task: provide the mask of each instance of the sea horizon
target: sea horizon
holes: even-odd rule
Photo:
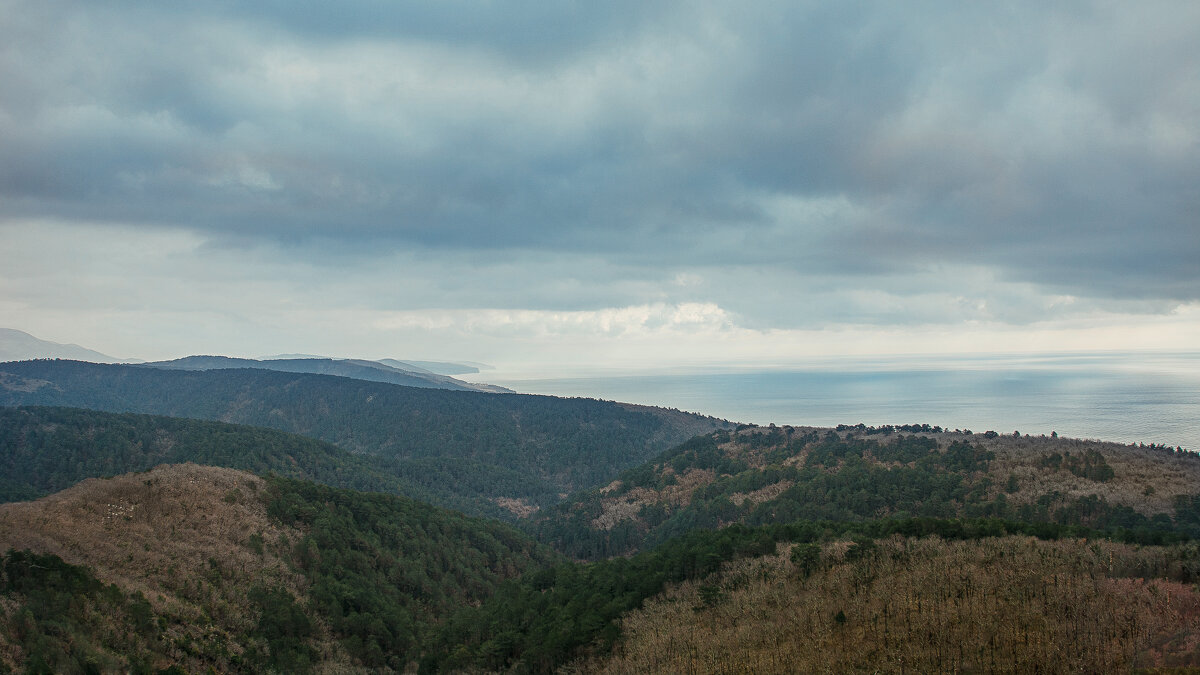
[[[776,367],[720,365],[661,368],[649,372],[617,371],[549,377],[507,376],[502,369],[480,373],[471,379],[501,385],[522,393],[595,398],[679,409],[743,423],[830,427],[845,423],[870,425],[926,423],[948,429],[1061,436],[1126,443],[1150,443],[1190,449],[1200,449],[1200,352],[1090,352],[1074,353],[833,357]]]

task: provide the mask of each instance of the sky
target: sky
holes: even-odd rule
[[[0,0],[0,325],[126,358],[163,359],[198,353],[256,356],[284,353],[480,361],[526,370],[794,364],[823,356],[1194,349],[1200,339],[1200,2],[698,2],[283,1],[182,3]]]

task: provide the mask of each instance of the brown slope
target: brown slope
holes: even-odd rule
[[[807,577],[789,560],[789,546],[782,546],[780,554],[730,563],[710,578],[678,584],[622,619],[624,637],[612,655],[580,664],[580,672],[619,674],[647,673],[952,672],[1127,672],[1133,668],[1194,667],[1200,662],[1200,597],[1194,585],[1177,581],[1178,569],[1162,563],[1172,555],[1169,549],[1077,540],[1043,541],[1022,537],[959,541],[895,538],[881,542],[868,555],[850,560],[848,541],[825,544],[817,570]],[[1160,578],[1148,578],[1147,570],[1157,570]]]
[[[258,619],[247,610],[246,590],[257,584],[282,587],[298,598],[303,598],[304,578],[288,568],[281,557],[290,543],[299,540],[303,533],[271,522],[257,494],[265,490],[264,480],[249,473],[223,468],[185,464],[160,466],[149,471],[105,479],[90,479],[56,494],[35,501],[0,505],[0,550],[14,549],[56,554],[68,563],[88,566],[102,582],[113,583],[127,593],[142,592],[158,615],[168,619],[160,644],[172,645],[164,656],[190,670],[228,667],[228,663],[196,658],[195,654],[240,654],[248,647],[236,637],[250,633]]]
[[[993,438],[946,433],[937,435],[940,443],[961,439],[975,443],[995,453],[989,472],[997,492],[1013,474],[1017,477],[1018,491],[1008,496],[1011,503],[1031,503],[1042,495],[1057,491],[1072,499],[1093,494],[1103,497],[1111,503],[1126,505],[1148,517],[1158,513],[1173,514],[1176,497],[1200,493],[1200,461],[1192,454],[1178,454],[1165,450],[1110,442],[1057,437],[1003,435]],[[1055,470],[1043,465],[1044,460],[1054,454],[1080,456],[1089,451],[1099,452],[1114,472],[1113,479],[1102,482],[1088,479],[1061,469]]]

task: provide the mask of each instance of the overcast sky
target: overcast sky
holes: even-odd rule
[[[285,1],[183,3],[0,1],[0,325],[126,357],[167,358],[198,352],[248,356],[292,352],[364,357],[469,359],[506,365],[798,364],[813,355],[1196,348],[1200,330],[1200,2],[673,2]]]

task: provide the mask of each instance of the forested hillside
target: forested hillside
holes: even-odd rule
[[[474,513],[498,512],[497,506],[518,514],[557,502],[562,494],[611,480],[621,469],[636,464],[694,435],[729,425],[722,421],[670,410],[587,399],[422,389],[329,376],[240,369],[191,372],[67,361],[33,361],[0,364],[0,404],[64,406],[214,420],[279,429],[330,442],[345,450],[378,456],[392,475],[423,490],[421,495],[441,504],[471,509]]]
[[[632,557],[561,565],[504,585],[482,607],[462,609],[445,624],[425,661],[430,670],[481,672],[550,672],[571,663],[571,671],[724,673],[729,672],[1028,672],[1040,663],[1054,665],[1048,672],[1111,672],[1107,664],[1200,664],[1200,599],[1192,585],[1200,576],[1200,549],[1193,542],[1126,545],[1104,541],[1104,534],[1083,527],[984,519],[925,519],[850,521],[800,521],[750,528],[737,524],[717,530],[699,529]]]
[[[110,476],[149,469],[159,464],[193,463],[246,470],[258,474],[271,473],[335,486],[424,498],[426,490],[420,485],[393,475],[379,457],[351,453],[325,442],[270,429],[193,419],[123,413],[112,413],[76,408],[24,407],[0,409],[0,501],[31,499],[64,489],[86,478]],[[488,503],[464,499],[462,507],[488,508]],[[491,505],[494,511],[502,514],[501,508]]]
[[[399,497],[366,494],[281,478],[267,480],[228,469],[179,464],[105,480],[93,479],[39,501],[0,505],[0,550],[7,550],[0,587],[0,661],[7,669],[40,668],[50,672],[120,671],[153,672],[175,664],[189,671],[303,672],[311,668],[400,671],[418,660],[423,638],[454,608],[484,601],[501,581],[557,561],[553,555],[513,529],[493,521],[474,519]]]
[[[1102,530],[1182,531],[1200,535],[1196,496],[1200,491],[1200,458],[1191,453],[1064,439],[922,431],[905,433],[853,427],[840,430],[784,427],[749,427],[736,432],[720,431],[695,438],[621,474],[615,482],[574,495],[559,505],[535,515],[527,526],[540,538],[573,557],[592,559],[627,554],[699,528],[716,528],[735,522],[760,525],[804,519],[846,521],[915,517],[958,518],[990,517],[1080,525]]]
[[[980,437],[925,432],[878,434],[852,430],[748,429],[696,438],[621,476],[621,483],[590,492],[600,521],[574,521],[582,527],[558,546],[614,544],[604,525],[629,522],[626,556],[571,563],[514,529],[400,498],[194,465],[166,466],[109,480],[90,480],[39,501],[0,505],[0,549],[11,548],[0,590],[0,657],[12,668],[46,663],[49,671],[81,671],[88,667],[147,672],[173,664],[194,670],[500,672],[726,672],[740,669],[773,672],[910,670],[1025,671],[1040,663],[1054,672],[1200,664],[1200,600],[1192,586],[1200,577],[1200,515],[1193,477],[1196,460],[1188,454],[1055,439]],[[625,505],[634,497],[673,508],[657,527],[679,517],[681,533],[670,536]],[[564,505],[565,513],[587,507],[585,499]],[[710,525],[701,515],[728,515]],[[571,525],[551,518],[540,527]]]

